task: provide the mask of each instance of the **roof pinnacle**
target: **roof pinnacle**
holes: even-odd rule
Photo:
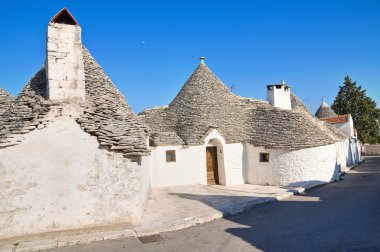
[[[204,64],[204,61],[205,57],[201,56],[200,59],[200,63],[203,64]]]

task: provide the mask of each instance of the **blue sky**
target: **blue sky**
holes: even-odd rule
[[[221,0],[163,1],[90,1],[84,0],[60,1],[43,0],[19,1],[0,1],[0,32],[0,85],[14,95],[18,94],[33,75],[44,64],[47,23],[61,8],[67,7],[81,26],[83,42],[124,95],[135,112],[140,112],[146,108],[168,104],[175,96],[199,63],[199,56],[206,56],[205,62],[227,86],[236,85],[234,92],[241,96],[265,99],[267,84],[278,82],[283,79],[292,86],[292,91],[302,99],[315,112],[323,96],[331,105],[346,74],[363,86],[380,107],[380,1],[337,1],[290,1]]]

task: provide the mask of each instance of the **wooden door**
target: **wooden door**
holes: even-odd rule
[[[206,147],[206,156],[207,176],[207,184],[210,185],[214,185],[219,184],[218,170],[217,155],[217,147]]]

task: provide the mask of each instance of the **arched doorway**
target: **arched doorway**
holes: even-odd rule
[[[207,181],[207,185],[214,185],[225,184],[225,180],[224,167],[223,146],[221,142],[217,139],[216,140],[215,138],[210,140],[206,146],[206,169]]]

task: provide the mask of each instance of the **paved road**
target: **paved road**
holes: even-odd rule
[[[380,251],[380,157],[367,158],[365,163],[344,176],[342,181],[313,189],[304,194],[292,197],[280,202],[259,206],[241,214],[183,230],[161,234],[162,241],[142,244],[139,240],[133,238],[113,241],[107,241],[58,249],[53,251],[180,251],[299,251]]]

